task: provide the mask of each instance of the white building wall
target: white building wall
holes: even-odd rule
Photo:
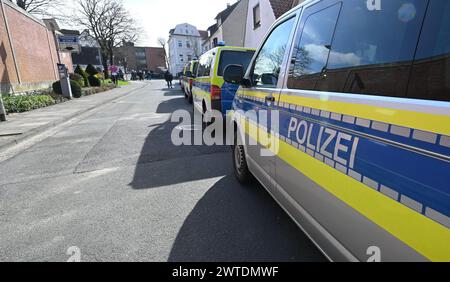
[[[175,29],[173,33],[169,38],[169,51],[170,71],[175,75],[182,71],[184,67],[188,61],[189,56],[193,59],[197,57],[202,54],[201,38],[199,33],[196,27],[192,25],[188,24],[179,24]],[[188,48],[188,40],[190,44],[190,48]],[[179,47],[179,42],[181,42],[181,47]]]
[[[246,29],[246,25],[248,10],[248,4],[249,0],[241,0],[237,6],[225,21],[222,25],[222,37],[224,42],[225,40],[226,45],[231,46],[235,46],[244,47],[245,35]]]
[[[249,0],[248,8],[246,29],[245,40],[245,47],[252,48],[257,48],[260,44],[263,39],[271,26],[276,20],[276,18],[269,0]],[[260,6],[261,26],[254,30],[253,15],[253,8],[254,8],[259,2]]]

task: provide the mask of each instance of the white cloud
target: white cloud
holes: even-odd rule
[[[329,65],[338,66],[356,66],[361,65],[361,58],[353,53],[344,53],[333,51],[331,53]],[[305,45],[305,49],[309,54],[310,57],[314,59],[318,63],[325,64],[328,57],[329,50],[324,46],[313,44]]]

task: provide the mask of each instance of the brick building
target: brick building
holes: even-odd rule
[[[0,87],[1,93],[16,93],[49,87],[54,81],[59,79],[57,68],[57,64],[59,59],[68,66],[69,70],[73,69],[71,53],[61,52],[58,57],[54,34],[46,26],[43,22],[28,14],[16,5],[9,1],[4,0],[0,0]]]
[[[129,71],[133,70],[138,71],[148,71],[153,73],[157,75],[162,74],[167,68],[165,50],[160,47],[140,47],[136,46],[132,43],[125,43],[120,49],[116,58],[116,63],[125,67]]]

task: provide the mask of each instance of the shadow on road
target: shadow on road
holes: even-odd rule
[[[152,130],[147,137],[140,156],[131,185],[133,189],[150,189],[208,179],[219,179],[198,202],[184,222],[172,247],[169,258],[170,262],[201,261],[303,261],[324,261],[324,257],[260,185],[255,184],[252,188],[243,187],[234,179],[230,148],[225,146],[174,146],[171,141],[171,132],[178,124],[167,121],[153,126]],[[179,109],[192,111],[192,106],[187,103],[183,97],[174,97],[159,104],[156,114],[170,114]],[[165,95],[180,95],[180,91],[168,90]]]
[[[255,262],[272,261],[324,261],[324,257],[313,244],[298,228],[262,187],[256,184],[251,187],[243,187],[235,180],[234,175],[225,177],[215,184],[198,203],[186,220],[176,239],[169,258],[169,262],[204,261],[211,262],[251,261]]]
[[[149,127],[153,127],[142,148],[131,186],[135,189],[146,189],[212,178],[225,175],[229,170],[229,166],[225,165],[223,159],[216,159],[211,155],[223,153],[227,153],[231,150],[226,146],[174,146],[171,140],[172,131],[179,123],[173,123],[169,120],[160,124],[154,124]],[[170,99],[159,104],[156,114],[171,114],[177,110],[185,110],[193,113],[192,105],[188,104],[184,98],[180,90],[167,90],[165,94],[182,97]],[[224,154],[226,160],[231,159],[231,154]],[[188,131],[184,133],[191,133],[192,139],[194,131]],[[220,163],[220,165],[214,165],[214,161]]]
[[[184,97],[184,93],[181,91],[179,86],[174,86],[174,88],[172,89],[166,88],[162,89],[165,91],[164,96],[169,97],[177,96],[181,96]]]

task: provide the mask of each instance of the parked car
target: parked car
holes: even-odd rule
[[[195,109],[204,115],[214,110],[222,112],[224,116],[230,110],[238,87],[230,83],[225,83],[223,76],[224,69],[231,64],[236,64],[241,66],[247,68],[254,54],[255,49],[245,48],[239,47],[221,46],[212,49],[201,56],[198,63],[198,68],[196,77],[193,83],[192,92],[193,100]]]
[[[246,184],[254,177],[261,183],[331,261],[450,261],[450,83],[450,24],[450,1],[438,0],[384,1],[381,10],[361,0],[320,0],[306,1],[283,16],[273,25],[253,59],[248,69],[237,65],[228,65],[224,75],[226,81],[240,86],[233,104],[232,119],[236,128],[236,141],[233,150],[235,173],[239,181]],[[240,110],[261,112],[266,110],[279,113],[279,123],[266,124],[250,115],[245,117]],[[257,141],[257,146],[251,146],[247,140]],[[261,137],[257,131],[269,133]]]
[[[184,93],[187,100],[192,104],[193,102],[192,92],[193,84],[194,79],[197,72],[198,65],[198,61],[196,60],[192,60],[194,61],[191,61],[186,65],[184,69],[183,78],[181,82],[182,84],[182,89]]]

